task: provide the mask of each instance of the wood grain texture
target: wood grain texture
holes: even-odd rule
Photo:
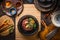
[[[31,15],[35,17],[36,17],[37,21],[38,19],[39,24],[39,30],[37,31],[41,30],[40,27],[41,28],[40,24],[40,20],[41,16],[40,18],[41,14],[40,16],[41,13],[35,8],[34,4],[24,4],[24,8],[22,13],[18,16],[16,18],[16,27],[14,28],[16,28],[15,32],[16,30],[16,34],[15,37],[16,35],[16,40],[39,40],[37,36],[37,32],[35,35],[31,36],[25,36],[21,34],[18,30],[17,26],[19,19],[20,18],[25,15]]]

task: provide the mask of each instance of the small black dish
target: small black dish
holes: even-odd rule
[[[30,36],[38,32],[39,25],[37,20],[34,16],[28,15],[24,15],[26,16],[21,17],[18,22],[18,28],[19,32],[22,32],[20,33],[26,36]],[[22,24],[23,20],[27,19],[25,18],[32,18],[35,22],[36,23],[36,27],[31,30],[27,31],[29,30],[24,30]]]

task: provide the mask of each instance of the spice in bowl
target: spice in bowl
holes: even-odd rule
[[[16,5],[17,8],[21,6],[21,2],[17,2]]]
[[[16,8],[11,8],[9,11],[11,15],[15,15],[17,11],[16,12]]]
[[[5,2],[5,4],[6,8],[10,8],[12,5],[13,4],[9,1]]]

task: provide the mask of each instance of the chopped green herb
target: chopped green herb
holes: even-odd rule
[[[36,24],[32,25],[35,27],[33,28],[36,28]]]

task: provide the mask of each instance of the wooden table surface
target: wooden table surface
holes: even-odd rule
[[[35,8],[34,4],[24,4],[24,8],[22,13],[18,16],[16,18],[16,28],[15,26],[16,30],[15,29],[16,33],[16,40],[39,40],[37,36],[37,34],[32,36],[25,36],[21,34],[18,30],[17,25],[20,18],[25,15],[31,15],[35,17],[36,17],[37,21],[38,19],[39,25],[39,30],[37,31],[41,30],[40,27],[41,29],[40,22],[40,17],[41,19],[40,15],[41,13]]]

